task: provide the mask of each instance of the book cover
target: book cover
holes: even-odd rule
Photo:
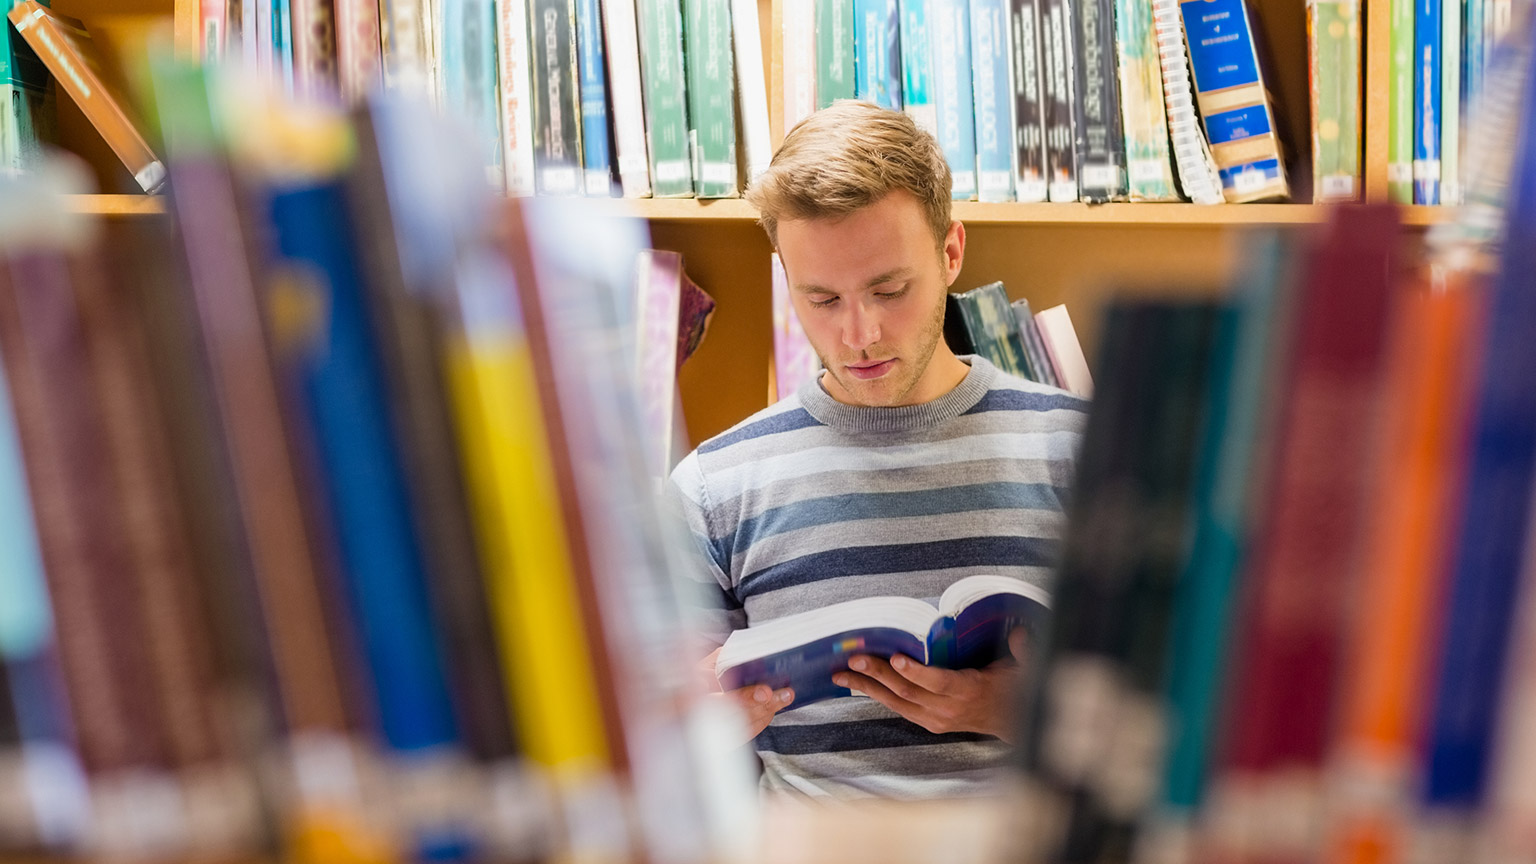
[[[741,147],[745,182],[751,183],[768,168],[772,157],[767,84],[765,80],[763,46],[756,0],[732,0],[732,33],[737,81],[737,105],[741,131]]]
[[[785,0],[781,5],[780,36],[782,48],[782,116],[781,134],[786,135],[804,118],[817,109],[817,51],[813,0]]]
[[[1361,195],[1361,74],[1362,70],[1360,12],[1358,0],[1310,0],[1308,7],[1309,78],[1311,95],[1313,184],[1315,202],[1356,200]]]
[[[1213,825],[1224,826],[1219,854],[1272,856],[1276,861],[1304,861],[1318,857],[1321,838],[1310,826],[1324,813],[1323,778],[1340,672],[1346,612],[1358,586],[1358,542],[1370,513],[1367,489],[1371,428],[1358,420],[1376,410],[1381,389],[1388,323],[1395,302],[1398,224],[1391,205],[1341,205],[1304,259],[1296,300],[1297,316],[1274,426],[1273,475],[1257,516],[1241,628],[1236,642],[1222,751],[1217,761],[1210,797]],[[1243,830],[1268,810],[1279,793],[1307,820],[1264,834]]]
[[[1093,382],[1087,361],[1065,305],[1057,305],[1037,312],[1035,318],[1044,346],[1063,388],[1085,399],[1091,399],[1093,395]]]
[[[926,0],[899,0],[898,5],[901,20],[899,32],[902,78],[903,109],[921,129],[937,137],[938,131],[937,118],[933,98],[933,67],[934,61],[930,38],[928,5]]]
[[[693,178],[696,195],[701,198],[738,197],[736,123],[734,105],[734,77],[731,37],[731,0],[683,0],[687,17],[685,30],[689,147],[693,157]]]
[[[1080,199],[1090,203],[1124,200],[1127,195],[1124,130],[1122,125],[1115,45],[1114,0],[1084,0],[1073,5],[1073,34],[1077,73],[1074,97],[1074,130]]]
[[[336,51],[338,79],[342,97],[351,102],[357,102],[382,84],[382,50],[379,3],[374,0],[335,0]]]
[[[832,683],[832,674],[846,670],[848,659],[856,653],[885,658],[901,654],[926,665],[955,669],[980,668],[1009,655],[1008,634],[1018,626],[1039,638],[1050,614],[1051,598],[1043,588],[1011,577],[975,574],[955,582],[934,602],[908,597],[869,597],[778,618],[767,623],[731,632],[717,658],[714,670],[723,691],[763,683],[775,688],[792,687],[797,708],[850,693]]]
[[[1220,174],[1224,197],[1231,203],[1286,198],[1289,194],[1278,133],[1274,124],[1271,99],[1264,85],[1245,0],[1182,0],[1180,7],[1193,73],[1196,97],[1211,150]]]
[[[1014,200],[1013,104],[1008,43],[1010,8],[1009,0],[969,0],[976,149],[977,153],[978,201],[1003,202]]]
[[[608,74],[600,0],[578,0],[576,10],[582,132],[584,193],[592,197],[613,197],[613,167],[611,154],[607,86]]]
[[[1413,180],[1415,109],[1415,0],[1391,0],[1389,8],[1390,26],[1390,64],[1388,82],[1388,184],[1390,200],[1400,204],[1414,204]]]
[[[531,0],[532,22],[532,67],[535,188],[540,195],[581,195],[583,188],[581,126],[581,99],[576,72],[575,0]]]
[[[1015,0],[1010,9],[1013,99],[1014,124],[1013,148],[1015,195],[1019,202],[1042,202],[1048,199],[1044,119],[1044,83],[1045,72],[1042,50],[1042,25],[1039,0]]]
[[[535,194],[535,166],[532,111],[533,104],[528,6],[526,2],[500,2],[495,4],[496,20],[497,91],[499,99],[498,118],[506,194],[513,197]],[[638,66],[633,85],[638,92]],[[630,110],[638,110],[638,95],[635,104]],[[633,18],[631,10],[631,37],[633,28]],[[614,113],[619,114],[617,99]]]
[[[820,109],[830,106],[835,100],[856,98],[857,89],[855,77],[854,0],[814,0],[816,45],[816,107]]]
[[[775,401],[793,394],[800,386],[820,375],[821,364],[793,309],[787,276],[777,252],[770,255],[772,275],[773,354],[775,391],[770,398]]]
[[[969,13],[969,0],[933,0],[928,7],[928,21],[933,61],[933,82],[932,97],[937,118],[938,142],[952,171],[952,197],[956,200],[972,200],[977,194],[977,153],[975,132]]]
[[[975,351],[1005,372],[1029,380],[1039,380],[1023,344],[1022,334],[1002,282],[994,282],[965,292],[951,293],[955,306],[959,311]]]
[[[1414,36],[1413,144],[1412,163],[1413,187],[1413,204],[1434,205],[1440,204],[1442,112],[1442,62],[1443,0],[1415,0],[1413,28]]]
[[[1042,36],[1044,125],[1047,166],[1048,199],[1053,202],[1076,202],[1079,196],[1078,154],[1075,142],[1074,90],[1077,78],[1071,6],[1066,0],[1041,0]]]
[[[977,354],[977,348],[966,320],[966,315],[956,294],[952,292],[945,296],[945,311],[943,323],[943,336],[947,345],[953,353],[959,356]]]
[[[1169,134],[1151,0],[1115,0],[1115,44],[1118,60],[1121,112],[1124,134],[1128,196],[1131,201],[1179,201],[1173,177]]]
[[[646,198],[652,194],[641,80],[641,69],[635,3],[624,0],[603,0],[602,7],[606,45],[615,155],[623,196],[627,198]],[[504,9],[507,4],[499,4],[498,9]]]
[[[79,22],[56,14],[35,0],[25,0],[10,9],[8,16],[15,29],[34,51],[64,91],[72,98],[146,193],[157,191],[165,178],[165,167],[146,141],[138,123],[129,112],[129,103],[118,94],[109,90],[97,64],[89,35]]]
[[[503,151],[499,113],[498,66],[495,11],[493,0],[459,0],[447,6],[442,24],[442,41],[440,47],[440,68],[444,99],[452,112],[466,123],[488,183],[493,189],[505,188]]]
[[[1062,386],[1053,365],[1050,360],[1029,302],[1026,298],[1020,298],[1010,304],[1016,319],[1024,349],[1033,373],[1033,380],[1054,387]]]
[[[683,53],[682,14],[680,0],[640,0],[637,4],[647,134],[650,151],[653,195],[657,197],[690,197],[694,196],[693,157],[690,145],[686,74]]]
[[[853,16],[855,97],[894,110],[902,110],[901,73],[901,58],[899,42],[900,15],[897,0],[853,0]]]

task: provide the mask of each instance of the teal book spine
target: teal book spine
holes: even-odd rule
[[[816,109],[828,107],[836,100],[856,98],[853,23],[854,0],[815,0],[816,80]]]
[[[692,162],[688,134],[689,125],[682,43],[682,16],[679,0],[638,0],[640,48],[647,134],[649,140],[653,191],[654,197],[692,197],[694,193]]]
[[[442,65],[445,98],[456,114],[468,122],[475,141],[475,148],[491,186],[499,190],[505,187],[504,156],[501,137],[498,90],[498,60],[496,52],[496,23],[494,5],[490,0],[461,0],[446,7],[443,30]]]
[[[733,54],[731,40],[731,17],[730,0],[684,0],[687,13],[685,36],[690,150],[693,156],[693,179],[698,198],[725,198],[738,196],[737,146],[735,131]]]
[[[923,0],[898,0],[900,16],[900,39],[903,95],[903,109],[921,129],[937,136],[937,120],[932,93],[933,61],[929,32],[927,3]]]
[[[969,8],[967,0],[932,0],[928,8],[933,65],[933,99],[937,116],[938,140],[952,172],[952,197],[956,200],[972,200],[977,194],[977,154],[975,137],[973,91],[971,74]]]
[[[897,0],[853,0],[854,18],[856,98],[869,101],[888,109],[901,110],[902,104],[899,38],[899,16]]]
[[[975,133],[977,150],[978,200],[986,202],[1006,202],[1014,200],[1013,167],[1013,105],[1008,44],[1009,0],[970,0],[971,37]]]

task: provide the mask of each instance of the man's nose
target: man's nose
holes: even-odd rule
[[[866,302],[848,303],[847,307],[848,311],[843,327],[843,340],[846,346],[855,351],[863,351],[880,340],[881,333],[878,312]]]

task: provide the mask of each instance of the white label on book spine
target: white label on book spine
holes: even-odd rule
[[[1266,182],[1266,175],[1262,170],[1243,170],[1231,175],[1233,190],[1239,193],[1249,193],[1262,188]]]
[[[691,180],[692,172],[688,162],[679,160],[659,162],[656,165],[656,179],[659,184]]]
[[[578,181],[578,170],[571,166],[553,166],[541,169],[541,175],[544,181],[544,188],[548,194],[561,195],[577,194],[580,188]]]
[[[736,179],[736,167],[733,163],[707,162],[702,164],[702,182],[707,183],[734,184]]]
[[[93,855],[168,858],[185,854],[188,848],[183,800],[179,783],[167,772],[132,769],[94,777],[91,790],[94,816],[90,844]]]
[[[1148,183],[1159,182],[1163,177],[1163,172],[1166,162],[1159,159],[1134,159],[1129,161],[1128,171],[1131,181],[1137,183]]]
[[[1393,183],[1410,182],[1413,178],[1413,169],[1411,164],[1404,162],[1388,163],[1388,180]]]
[[[611,197],[611,179],[609,173],[605,170],[586,170],[585,175],[585,194],[590,197]]]
[[[979,196],[982,201],[1010,201],[1014,199],[1011,193],[1012,181],[1012,175],[1011,171],[983,171],[979,173],[980,179]]]
[[[1414,160],[1412,164],[1412,171],[1413,179],[1417,181],[1439,181],[1441,172],[1441,165],[1440,160]]]
[[[1082,165],[1080,182],[1083,187],[1101,188],[1119,186],[1120,170],[1118,166],[1110,165]]]
[[[1347,175],[1327,175],[1322,178],[1321,187],[1321,197],[1329,199],[1350,199],[1355,197],[1355,181],[1353,176]]]
[[[1064,181],[1051,182],[1048,191],[1048,197],[1051,202],[1075,202],[1078,197],[1078,188],[1076,182]]]

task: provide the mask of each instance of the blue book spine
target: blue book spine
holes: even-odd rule
[[[937,137],[938,129],[932,91],[933,61],[929,35],[927,4],[926,0],[898,0],[900,15],[900,43],[904,110],[919,127]]]
[[[488,183],[495,189],[504,188],[504,154],[501,139],[497,78],[499,74],[495,40],[496,26],[494,4],[488,0],[457,0],[445,6],[442,24],[442,54],[440,61],[444,99],[456,114],[467,121],[474,136],[475,150],[486,172]]]
[[[286,92],[292,94],[295,90],[295,63],[291,21],[291,0],[274,0],[272,8],[273,14],[272,30],[273,54],[280,71],[282,81]]]
[[[1481,379],[1477,385],[1466,482],[1453,569],[1438,680],[1427,737],[1428,765],[1424,788],[1427,804],[1450,808],[1477,808],[1485,798],[1516,597],[1524,567],[1536,464],[1536,390],[1527,376],[1514,371],[1532,368],[1536,357],[1536,243],[1504,243],[1501,266],[1492,286]],[[1520,159],[1510,184],[1509,237],[1530,237],[1536,230],[1536,160]],[[1530,141],[1536,132],[1536,91],[1527,87],[1520,140]]]
[[[1442,0],[1417,0],[1415,7],[1415,82],[1413,187],[1415,204],[1434,205],[1439,203],[1441,143],[1441,118]]]
[[[584,182],[586,196],[612,197],[613,189],[606,87],[606,64],[600,4],[598,0],[577,0],[579,70],[580,77]]]
[[[975,136],[968,0],[931,0],[929,23],[933,63],[933,100],[936,111],[939,143],[952,172],[952,197],[956,200],[970,200],[977,194],[977,154]]]
[[[986,202],[1005,202],[1014,200],[1012,92],[1009,64],[1009,0],[970,0],[972,63],[978,172],[978,200]]]
[[[309,320],[291,322],[292,333],[276,334],[282,361],[300,408],[296,426],[312,445],[315,486],[334,526],[342,588],[353,614],[372,683],[373,708],[383,739],[392,752],[416,759],[450,748],[459,740],[432,614],[423,559],[415,531],[401,457],[391,431],[384,378],[365,299],[359,262],[349,239],[353,234],[340,184],[326,183],[277,192],[269,202],[278,255],[313,278],[293,280],[282,289],[297,292],[294,308],[315,310]],[[420,850],[452,847],[443,836],[458,830],[431,820],[407,829]]]
[[[883,107],[896,110],[902,109],[898,0],[854,0],[854,17],[856,98],[873,102]]]

